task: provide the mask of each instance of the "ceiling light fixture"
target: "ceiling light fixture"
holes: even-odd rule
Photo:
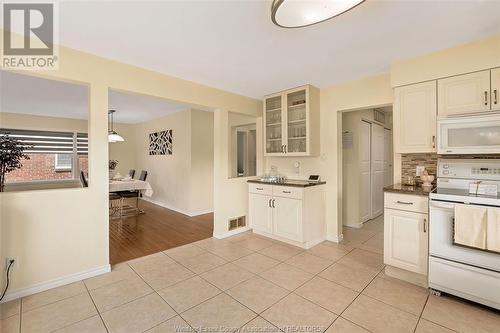
[[[114,131],[114,119],[113,114],[117,111],[113,110],[109,110],[108,113],[108,143],[123,142],[124,140],[125,139]]]
[[[271,7],[271,18],[274,24],[284,28],[298,28],[316,24],[340,15],[346,12],[364,2],[366,0],[274,0]]]

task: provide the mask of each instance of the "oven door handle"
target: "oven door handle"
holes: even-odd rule
[[[430,203],[431,207],[437,208],[454,209],[455,205],[454,203],[449,203],[434,201],[431,200]]]

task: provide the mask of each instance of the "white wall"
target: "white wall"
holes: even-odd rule
[[[127,175],[130,169],[136,169],[136,141],[135,126],[128,124],[122,124],[114,123],[114,130],[125,139],[121,142],[109,143],[109,160],[117,160],[118,164],[115,170],[122,175]],[[134,176],[138,178],[138,175]]]
[[[148,171],[148,179],[154,191],[152,198],[144,197],[144,199],[173,210],[192,216],[213,211],[213,112],[190,110],[185,110],[160,118],[143,123],[129,126],[133,134],[134,141],[133,150],[133,167],[121,162],[118,164],[124,166],[126,170],[134,168],[138,174],[143,170]],[[170,129],[173,131],[173,155],[149,155],[149,133]],[[126,143],[110,144],[110,157],[116,146],[123,145],[123,150],[128,150]]]

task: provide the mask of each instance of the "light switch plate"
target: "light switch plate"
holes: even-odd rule
[[[420,176],[425,169],[425,166],[422,166],[418,165],[420,166],[416,166],[416,176]]]

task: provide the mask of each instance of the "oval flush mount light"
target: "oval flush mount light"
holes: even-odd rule
[[[303,27],[319,23],[342,14],[364,2],[366,0],[274,0],[271,9],[271,16],[273,23],[284,28],[296,28]]]

